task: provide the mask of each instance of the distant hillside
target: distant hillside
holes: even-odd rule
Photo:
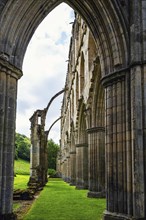
[[[30,149],[31,143],[29,138],[22,134],[16,133],[15,138],[15,159],[16,159],[20,158],[25,160],[30,161]]]
[[[30,173],[30,163],[27,161],[20,159],[16,160],[14,162],[14,171],[17,176],[17,174],[22,175],[29,175]]]

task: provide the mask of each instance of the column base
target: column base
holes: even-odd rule
[[[43,186],[42,183],[35,179],[30,177],[28,184],[27,182],[28,188],[29,188],[35,191],[35,192],[43,189],[43,188],[45,184]]]
[[[66,177],[66,182],[69,183],[70,183],[70,177],[68,177],[67,179]]]
[[[70,186],[76,186],[76,181],[71,181],[70,184]]]
[[[103,220],[145,220],[146,218],[145,217],[143,218],[137,218],[130,216],[124,215],[117,213],[113,213],[106,211],[105,211],[104,215]]]
[[[76,189],[80,189],[78,190],[84,189],[88,189],[88,187],[83,185],[76,185]]]
[[[0,214],[0,220],[17,220],[17,215],[13,213],[9,214]]]
[[[98,192],[90,191],[87,193],[87,197],[92,198],[105,198],[106,196],[105,195],[105,191],[103,192]]]

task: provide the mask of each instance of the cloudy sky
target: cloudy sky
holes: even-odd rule
[[[18,87],[18,96],[17,113],[16,128],[16,132],[24,134],[30,138],[30,123],[29,119],[33,114],[35,110],[40,109],[44,109],[47,105],[52,96],[58,92],[64,87],[65,83],[65,79],[67,71],[67,64],[69,48],[70,39],[72,26],[70,23],[74,21],[74,14],[72,9],[66,4],[62,3],[49,14],[40,25],[37,29],[30,42],[27,49],[24,60],[23,65],[23,70],[24,76],[19,80]],[[46,130],[48,130],[51,124],[59,117],[61,112],[60,109],[61,109],[62,95],[54,100],[48,112],[46,124]],[[59,142],[60,136],[59,132],[60,128],[60,120],[52,129],[49,136],[49,140],[51,138],[57,143]]]

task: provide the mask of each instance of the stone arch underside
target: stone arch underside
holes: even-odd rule
[[[17,67],[21,69],[26,49],[31,38],[34,32],[43,19],[57,6],[61,3],[64,2],[68,4],[80,14],[87,23],[95,39],[99,53],[100,58],[101,62],[101,66],[103,74],[111,72],[128,63],[127,53],[128,39],[128,32],[126,26],[126,22],[124,18],[120,2],[115,0],[113,1],[102,0],[98,1],[96,0],[92,1],[88,0],[82,2],[79,0],[75,1],[47,0],[38,1],[34,0],[26,0],[12,1],[8,0],[4,5],[3,1],[0,5],[1,12],[0,17],[0,23],[1,27],[0,34],[0,55],[11,63]],[[122,56],[123,53],[126,56]]]

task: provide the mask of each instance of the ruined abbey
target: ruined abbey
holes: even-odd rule
[[[61,139],[60,143],[61,149],[58,156],[57,167],[59,173],[63,179],[73,185],[78,189],[88,188],[88,197],[106,197],[106,209],[103,215],[104,220],[146,220],[146,152],[145,148],[146,144],[146,0],[40,0],[0,0],[0,120],[0,219],[14,219],[13,211],[12,207],[13,203],[13,183],[14,145],[17,96],[17,85],[19,78],[23,75],[22,70],[22,65],[25,53],[29,42],[34,32],[43,19],[57,6],[63,2],[69,4],[76,12],[75,20],[73,24],[72,35],[69,52],[68,70],[67,74],[61,114]],[[31,124],[35,123],[35,119],[44,113],[36,111],[31,120]],[[32,170],[32,180],[36,174],[36,170]],[[44,175],[41,179],[45,182]],[[44,135],[44,144],[46,139]]]
[[[90,189],[88,196],[95,197],[101,197],[105,196],[105,106],[104,89],[101,83],[101,70],[96,45],[89,29],[86,24],[80,16],[76,15],[73,27],[69,53],[69,61],[65,87],[68,88],[64,94],[61,116],[61,149],[58,158],[58,171],[64,180],[75,186],[79,189]]]

